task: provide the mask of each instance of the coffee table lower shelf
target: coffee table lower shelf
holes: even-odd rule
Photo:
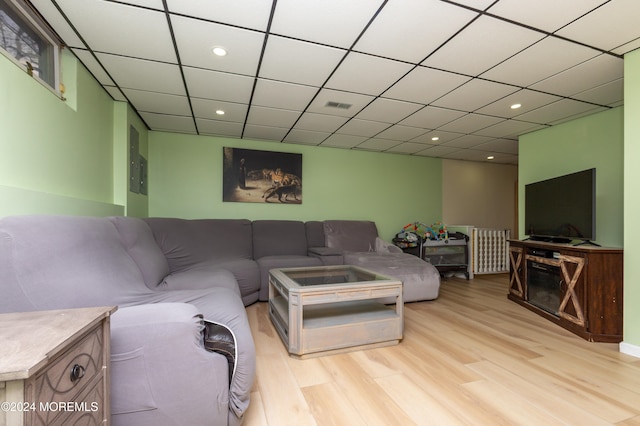
[[[402,321],[395,308],[371,300],[353,301],[304,306],[302,325],[299,330],[289,325],[288,301],[282,297],[271,299],[269,306],[270,317],[283,342],[289,346],[290,356],[302,359],[340,353],[356,350],[388,346],[398,344],[402,336]]]

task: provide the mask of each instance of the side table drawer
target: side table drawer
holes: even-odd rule
[[[89,409],[89,414],[95,414],[95,408],[92,412],[92,403],[98,403],[97,410],[102,411],[103,398],[82,400],[80,393],[88,394],[87,387],[98,381],[102,384],[104,379],[103,374],[104,359],[103,332],[102,323],[92,330],[76,344],[58,358],[44,371],[26,384],[25,393],[28,401],[33,401],[38,409],[34,413],[33,424],[48,424],[59,415],[66,415],[65,411],[84,412]],[[68,411],[67,404],[73,405]],[[49,408],[42,411],[41,407]],[[87,392],[83,392],[86,388]]]

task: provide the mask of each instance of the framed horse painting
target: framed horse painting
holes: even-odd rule
[[[302,204],[302,154],[223,147],[223,202],[244,202],[286,204]]]

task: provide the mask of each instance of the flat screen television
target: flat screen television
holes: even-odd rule
[[[579,240],[588,241],[595,240],[595,221],[596,217],[595,198],[596,170],[594,168],[525,185],[525,233],[532,239],[537,240],[568,243],[573,240]]]

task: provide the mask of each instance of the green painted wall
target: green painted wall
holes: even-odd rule
[[[519,235],[525,236],[524,207],[524,185],[537,181],[595,167],[596,171],[596,241],[603,246],[623,247],[623,205],[624,109],[620,107],[521,136],[519,140]]]
[[[149,181],[150,185],[149,214],[155,216],[194,218],[232,218],[309,220],[338,219],[365,219],[375,221],[383,238],[390,239],[407,223],[417,221],[431,223],[442,218],[441,159],[285,144],[256,141],[174,134],[161,132],[149,132]],[[269,151],[301,153],[303,157],[303,203],[299,205],[281,205],[273,203],[246,203],[222,202],[222,153],[225,146]]]
[[[638,165],[640,160],[640,107],[640,49],[625,55],[625,123],[624,127],[625,135],[624,177],[625,181],[624,200],[624,224],[625,228],[624,241],[625,252],[624,291],[624,343],[635,346],[633,352],[640,358],[640,293],[640,264],[638,260],[640,256],[640,220],[638,220],[640,209],[640,192],[637,186],[640,181],[640,169]]]
[[[77,59],[67,51],[63,51],[62,59],[63,71],[63,81],[67,89],[68,102],[63,101],[4,56],[0,55],[0,183],[7,190],[3,192],[7,197],[0,208],[1,215],[23,212],[38,213],[59,212],[67,200],[68,214],[80,214],[99,211],[109,214],[123,210],[113,204],[113,101],[84,68],[78,65]],[[20,206],[20,189],[25,191],[24,198],[31,200],[28,205]],[[36,193],[42,193],[39,201]],[[70,198],[78,202],[69,202]]]

